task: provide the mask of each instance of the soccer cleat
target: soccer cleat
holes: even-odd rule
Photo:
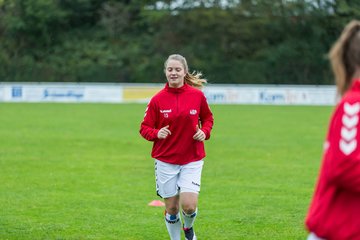
[[[197,240],[196,236],[194,232],[193,227],[189,228],[183,228],[185,235],[185,240]]]

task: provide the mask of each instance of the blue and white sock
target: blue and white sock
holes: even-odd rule
[[[198,209],[196,208],[195,212],[191,214],[186,214],[183,210],[182,213],[184,224],[184,229],[188,229],[192,227],[194,223],[195,219],[197,215]]]
[[[165,210],[165,223],[171,240],[181,240],[181,224],[180,215],[178,212],[176,215],[172,215],[168,214]]]

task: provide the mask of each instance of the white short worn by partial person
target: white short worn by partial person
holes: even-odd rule
[[[320,238],[314,233],[310,233],[308,236],[307,240],[325,240],[327,239]]]
[[[189,163],[184,165],[178,165],[166,163],[155,159],[155,170],[156,190],[158,195],[163,198],[167,198],[175,196],[182,192],[189,192],[198,193],[200,192],[201,178],[201,174],[204,162],[203,160],[198,161]]]

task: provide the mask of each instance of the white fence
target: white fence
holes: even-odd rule
[[[130,103],[134,102],[141,103],[147,103],[154,94],[164,87],[164,84],[136,84],[78,83],[0,83],[0,102],[89,102],[112,103]],[[335,86],[289,85],[225,85],[209,84],[203,90],[210,104],[267,104],[290,105],[334,105],[336,101],[336,91]]]

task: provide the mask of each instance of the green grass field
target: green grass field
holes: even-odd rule
[[[145,104],[47,104],[1,103],[0,108],[0,239],[120,239],[131,240],[168,239],[163,219],[163,208],[146,206],[151,201],[156,199],[153,161],[150,156],[152,144],[141,138],[138,131],[145,109]],[[323,143],[332,107],[212,105],[215,123],[211,139],[206,142],[207,157],[205,161],[199,205],[199,213],[195,226],[199,240],[234,239],[279,239],[305,239],[304,220],[317,176],[320,163]]]

